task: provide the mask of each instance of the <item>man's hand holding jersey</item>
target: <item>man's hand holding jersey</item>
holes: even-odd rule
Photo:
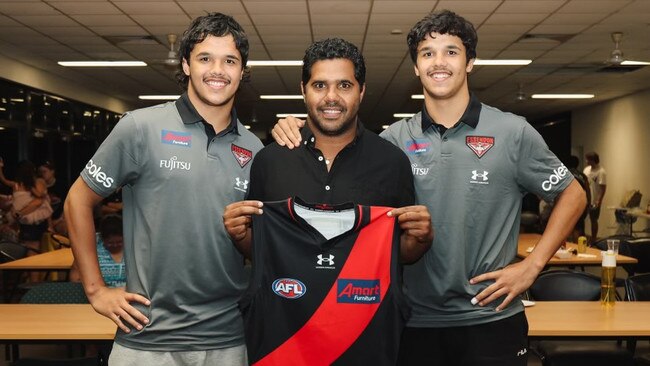
[[[227,232],[230,236],[238,250],[243,254],[245,258],[251,259],[251,231],[252,215],[259,215],[263,213],[262,207],[264,203],[254,200],[248,200],[246,201],[241,201],[230,204],[226,207],[222,217],[225,228]]]

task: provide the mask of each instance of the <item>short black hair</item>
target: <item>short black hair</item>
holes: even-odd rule
[[[419,43],[423,41],[427,36],[433,33],[446,34],[459,37],[466,49],[467,61],[476,58],[476,49],[478,41],[478,37],[473,24],[457,14],[448,10],[444,10],[440,12],[430,13],[417,23],[413,27],[407,36],[407,42],[412,61],[416,64],[417,56],[417,50]]]
[[[591,151],[593,152],[587,152],[589,153],[585,154],[585,158],[592,161],[596,164],[599,164],[599,155],[595,152]]]
[[[184,58],[189,65],[191,52],[196,44],[203,42],[207,36],[225,37],[229,34],[233,36],[236,47],[241,55],[243,69],[246,71],[249,49],[249,42],[246,33],[239,23],[231,16],[220,13],[213,12],[206,15],[195,18],[188,29],[184,32],[180,42],[178,58],[180,62],[176,75],[178,83],[185,89],[187,89],[189,78],[183,71],[182,65]]]
[[[123,221],[121,216],[117,215],[105,215],[101,220],[99,224],[99,230],[102,238],[106,239],[111,236],[123,236]]]
[[[330,38],[312,43],[305,52],[302,69],[302,82],[304,86],[311,79],[311,70],[314,63],[321,60],[338,59],[345,59],[349,60],[353,63],[355,78],[363,89],[365,82],[366,68],[363,56],[358,48],[353,44],[340,38]]]
[[[580,161],[578,157],[574,155],[572,155],[568,158],[566,166],[570,169],[577,169],[579,165]]]

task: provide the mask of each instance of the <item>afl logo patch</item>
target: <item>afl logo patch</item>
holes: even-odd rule
[[[476,154],[479,159],[490,149],[494,146],[495,141],[494,137],[484,136],[466,136],[466,145]]]
[[[272,284],[272,289],[275,294],[282,297],[289,299],[297,299],[303,296],[306,292],[306,286],[300,281],[295,279],[287,278],[281,278],[275,280]]]
[[[251,150],[246,149],[233,144],[231,146],[231,151],[238,163],[242,168],[248,164],[252,159],[253,155]]]

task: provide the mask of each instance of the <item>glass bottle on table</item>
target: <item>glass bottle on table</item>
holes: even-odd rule
[[[616,297],[616,253],[612,250],[608,250],[602,253],[601,292],[601,297],[600,295],[601,304],[607,306],[611,306],[615,305]]]

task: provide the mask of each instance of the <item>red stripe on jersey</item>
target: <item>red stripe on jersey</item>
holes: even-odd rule
[[[321,366],[330,365],[346,351],[362,333],[373,318],[381,303],[363,304],[337,303],[337,281],[335,281],[322,303],[309,320],[294,335],[273,351],[253,365],[258,366],[283,365],[289,364],[296,365]],[[380,280],[380,290],[382,303],[390,285],[390,269],[394,223],[394,218],[386,216],[391,209],[384,207],[371,207],[370,223],[362,229],[340,273],[339,278],[351,279]]]

